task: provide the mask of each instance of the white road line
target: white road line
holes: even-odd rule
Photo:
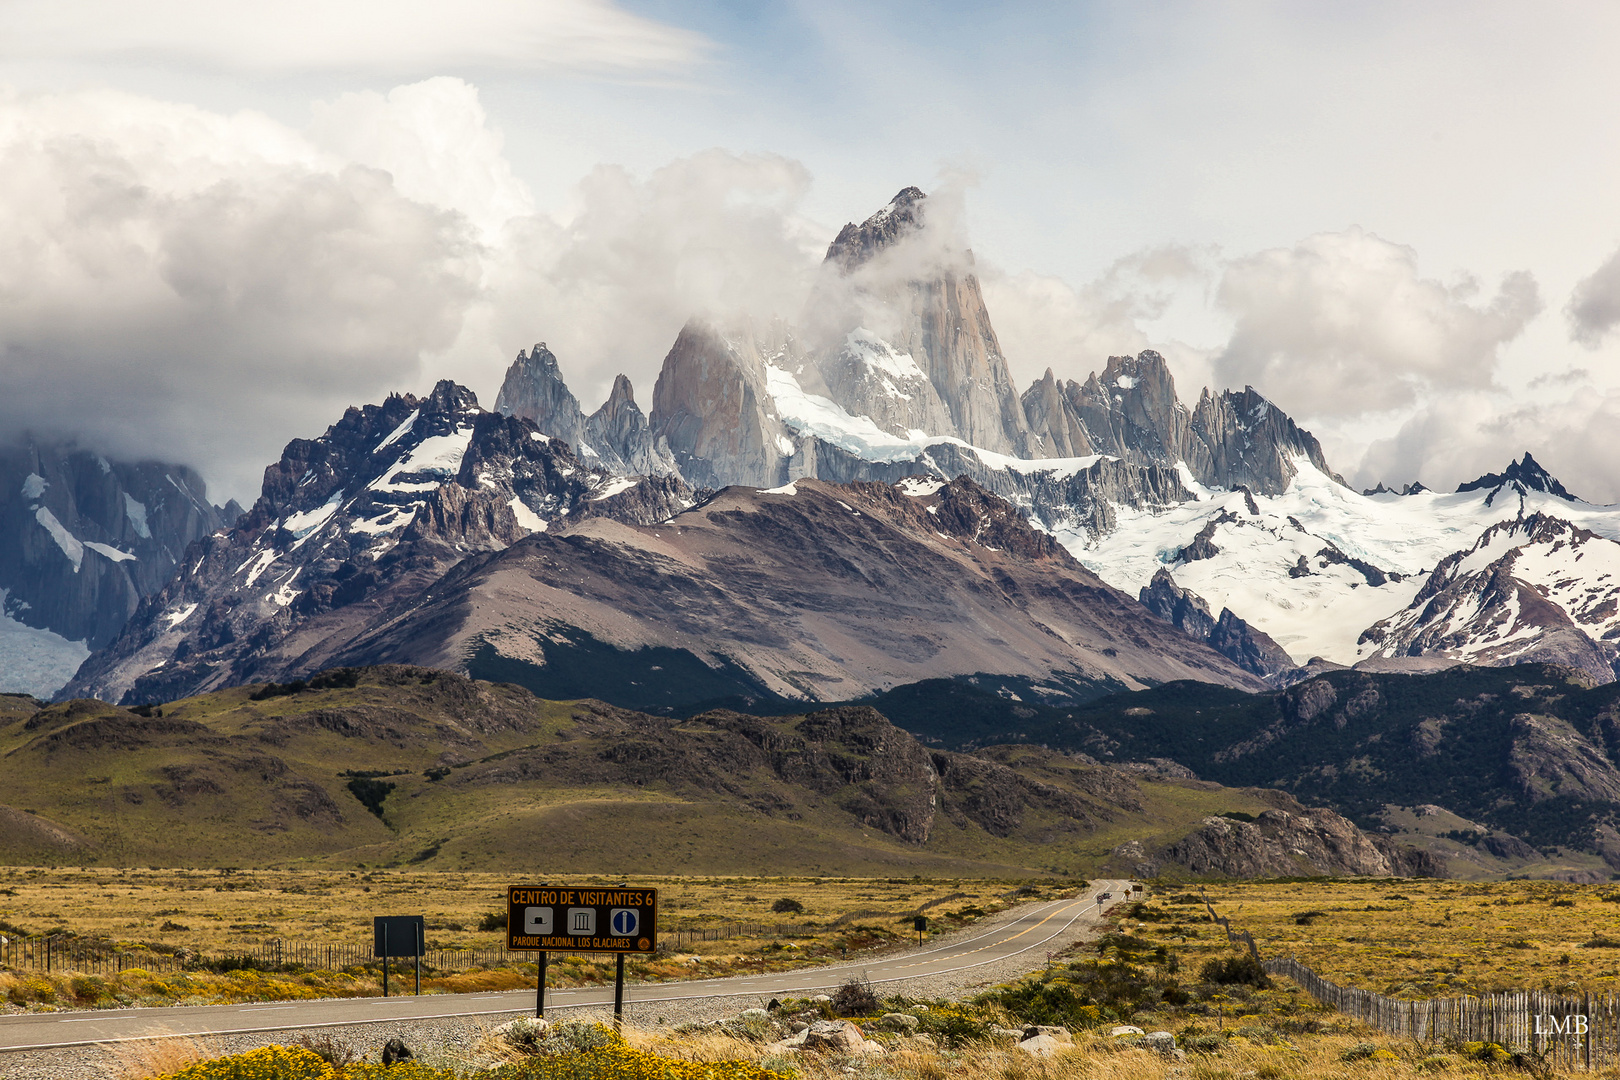
[[[146,1041],[159,1038],[261,1033],[282,1030],[307,1030],[375,1023],[429,1020],[528,1012],[532,1006],[526,1004],[515,1008],[362,1018],[293,1025],[275,1025],[245,1029],[220,1029],[189,1032],[152,1032],[142,1035],[63,1043],[0,1046],[0,1053],[30,1050],[56,1049],[80,1045]],[[1092,906],[1085,898],[1052,902],[1047,906],[1056,910],[1019,932],[957,955],[972,955],[1001,943],[1014,941],[1038,929],[1054,918],[1062,908],[1071,906],[1078,908],[1063,925],[1044,937],[1009,953],[916,975],[902,975],[870,981],[877,983],[897,982],[920,977],[947,974],[1007,959],[1031,950],[1061,935]],[[741,988],[748,983],[735,982],[735,992],[666,996],[655,993],[626,1004],[649,1004],[710,998],[746,996],[756,991]],[[609,1004],[607,1000],[567,1004],[555,1002],[548,991],[548,1008],[584,1008]],[[691,986],[706,983],[724,983],[729,980],[718,978],[694,983],[662,983],[640,984],[642,991],[659,987]],[[835,982],[810,985],[775,987],[771,993],[830,988],[841,984]],[[941,952],[993,936],[997,931],[991,928],[983,934],[954,944],[943,944],[932,950]],[[839,965],[815,970],[822,976],[834,970],[843,971],[863,965]],[[1038,914],[1043,909],[1037,908],[1010,925],[1014,925]],[[506,992],[512,995],[533,993],[530,989]],[[565,992],[578,994],[590,992],[584,988],[580,988]],[[498,995],[484,1000],[503,1000]],[[79,1023],[103,1018],[85,1018]],[[770,982],[769,975],[758,978]]]

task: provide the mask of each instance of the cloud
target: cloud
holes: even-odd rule
[[[340,158],[388,171],[397,190],[407,198],[460,211],[478,225],[484,237],[494,241],[509,219],[534,214],[533,201],[526,187],[514,176],[499,133],[490,128],[476,88],[463,80],[442,76],[392,89],[385,95],[370,91],[345,94],[333,101],[315,103],[309,134],[316,145]]]
[[[629,374],[643,408],[650,408],[652,383],[680,328],[694,315],[729,324],[744,316],[759,321],[795,318],[830,234],[797,212],[812,180],[804,166],[787,158],[709,150],[673,162],[641,178],[619,166],[599,166],[577,185],[575,212],[565,220],[542,215],[512,220],[503,249],[491,258],[489,298],[456,351],[466,377],[491,388],[515,351],[541,339],[556,353],[570,386],[587,407],[605,398],[617,373]]]
[[[1591,274],[1578,282],[1565,309],[1565,314],[1570,323],[1572,340],[1591,349],[1597,349],[1608,334],[1620,321],[1620,250],[1617,251]]]
[[[219,497],[256,492],[258,473],[292,435],[317,435],[350,404],[417,382],[422,356],[450,345],[479,286],[478,250],[464,216],[403,197],[386,173],[330,158],[295,132],[253,113],[227,116],[124,94],[95,92],[73,95],[0,95],[0,384],[0,431],[76,436],[110,455],[177,460],[203,466]]]
[[[637,76],[679,74],[702,62],[713,47],[703,36],[630,13],[609,0],[466,0],[452,5],[421,0],[285,0],[271,5],[253,0],[147,0],[134,9],[126,0],[13,0],[0,6],[0,59],[51,59],[98,63],[126,62],[267,71],[359,70],[416,75],[468,68],[520,70],[533,73]]]
[[[1058,277],[1026,271],[1012,275],[992,265],[980,265],[981,284],[1003,350],[1020,385],[1036,379],[1050,366],[1059,378],[1083,381],[1091,371],[1100,371],[1110,355],[1135,354],[1152,347],[1164,352],[1178,381],[1178,393],[1195,395],[1209,381],[1208,352],[1177,343],[1154,342],[1142,326],[1162,317],[1183,289],[1200,285],[1210,277],[1209,252],[1178,245],[1163,245],[1119,259],[1097,279],[1077,287]]]
[[[1217,376],[1229,386],[1254,385],[1293,413],[1322,416],[1353,416],[1413,405],[1426,390],[1480,389],[1491,385],[1501,347],[1517,336],[1542,307],[1536,283],[1527,271],[1508,274],[1491,301],[1476,304],[1477,285],[1469,279],[1451,286],[1419,275],[1415,251],[1354,227],[1344,232],[1316,234],[1290,248],[1264,251],[1230,263],[1217,290],[1217,303],[1235,318],[1234,332],[1215,364]]]
[[[1620,428],[1620,389],[1597,393],[1588,388],[1557,402],[1517,404],[1495,395],[1471,391],[1437,400],[1414,413],[1392,437],[1372,442],[1355,473],[1357,484],[1370,485],[1378,480],[1398,484],[1418,480],[1443,491],[1487,472],[1498,472],[1528,451],[1573,493],[1604,504],[1620,500],[1620,454],[1612,433]]]

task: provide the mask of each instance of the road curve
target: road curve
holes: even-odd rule
[[[34,1013],[0,1017],[0,1054],[166,1037],[235,1034],[467,1016],[533,1013],[536,998],[532,990],[411,997],[326,999],[316,1001]],[[625,1002],[643,1003],[752,995],[764,999],[829,991],[859,973],[875,984],[946,974],[1028,954],[1032,970],[1044,955],[1043,946],[1080,923],[1097,923],[1104,906],[1096,898],[1104,892],[1120,899],[1130,882],[1094,881],[1084,897],[1028,905],[1006,922],[946,941],[860,963],[846,963],[785,972],[691,981],[628,984]],[[559,1010],[612,1004],[612,985],[548,990],[545,1003],[548,1016]]]

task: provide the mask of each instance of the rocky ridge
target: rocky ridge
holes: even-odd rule
[[[351,409],[321,437],[289,442],[280,461],[266,469],[262,495],[234,526],[199,539],[174,577],[142,603],[117,638],[88,661],[61,694],[137,702],[168,699],[213,688],[317,669],[346,641],[365,631],[381,610],[415,595],[471,553],[500,550],[594,499],[596,513],[620,512],[635,520],[659,520],[692,503],[690,493],[679,481],[625,479],[583,465],[562,440],[549,438],[526,419],[482,411],[472,392],[445,380],[425,398],[395,394],[381,404]]]

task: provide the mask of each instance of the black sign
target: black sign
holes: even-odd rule
[[[424,954],[425,924],[423,916],[374,916],[374,956],[380,958],[416,957]]]
[[[914,931],[921,933],[926,931],[928,927],[928,920],[926,916],[922,915],[916,915],[913,920],[913,925]]]
[[[614,887],[541,886],[514,886],[509,888],[508,949],[515,950],[614,952],[619,953],[650,953],[657,948],[657,889],[626,886]]]

